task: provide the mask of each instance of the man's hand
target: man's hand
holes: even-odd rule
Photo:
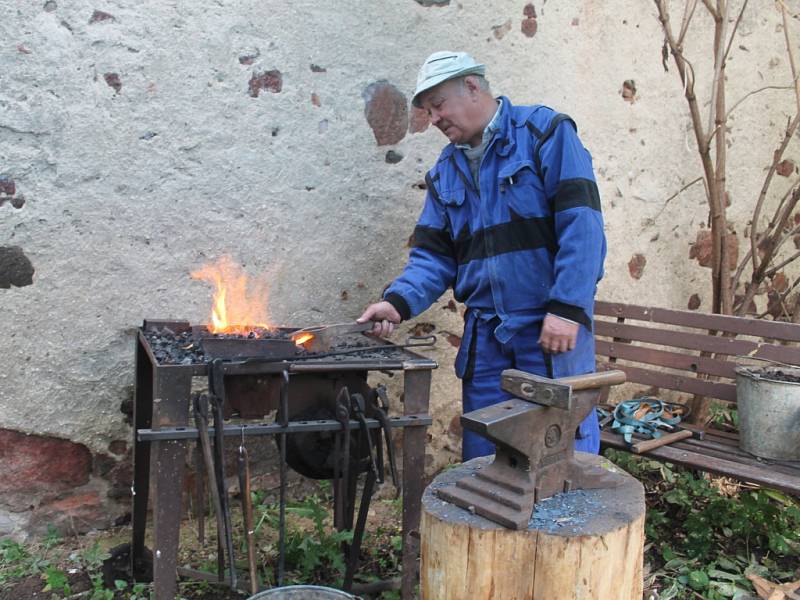
[[[544,351],[551,354],[557,354],[575,349],[578,331],[580,325],[560,318],[548,313],[545,317],[542,325],[541,334],[538,342]]]
[[[358,323],[365,323],[370,320],[374,322],[372,334],[381,337],[386,337],[392,333],[396,325],[402,321],[402,317],[397,311],[392,304],[386,301],[382,301],[377,303],[370,305],[357,320]]]

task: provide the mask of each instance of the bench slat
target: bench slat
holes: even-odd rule
[[[788,346],[777,346],[771,344],[720,336],[711,336],[707,334],[676,331],[632,324],[607,321],[598,319],[594,323],[595,335],[654,344],[676,348],[736,356],[747,356],[800,365],[800,348]]]
[[[647,456],[674,463],[770,487],[795,495],[800,495],[800,470],[795,474],[790,474],[777,471],[764,465],[754,466],[720,458],[707,456],[687,449],[678,444],[659,447],[648,452]],[[623,450],[628,450],[621,436],[605,431],[601,431],[601,446],[611,447]]]
[[[702,440],[690,439],[686,439],[686,445],[682,444],[677,447],[685,447],[685,449],[708,455],[749,465],[756,468],[769,469],[778,472],[796,476],[800,476],[800,463],[793,463],[768,460],[760,460],[738,448],[729,444],[723,444],[715,443],[707,439]]]
[[[620,323],[598,319],[594,323],[595,335],[621,339],[625,342],[633,341],[711,353],[733,356],[748,356],[792,364],[800,365],[800,348],[792,346],[779,346],[747,340],[680,331]]]
[[[609,362],[599,362],[598,368],[604,370],[620,369],[627,374],[629,382],[669,389],[675,391],[708,396],[729,402],[736,403],[736,388],[734,384],[706,381],[691,377],[685,377],[668,373],[655,371]]]
[[[612,343],[602,340],[596,340],[596,354],[614,358],[683,370],[690,373],[698,373],[723,377],[730,379],[735,379],[735,363],[711,358],[682,354],[640,346],[635,346],[624,343]]]
[[[729,316],[678,310],[596,301],[594,311],[596,315],[603,315],[611,317],[620,317],[638,320],[709,330],[723,331],[757,337],[763,337],[795,342],[800,342],[800,328],[796,324],[762,320],[750,318]]]

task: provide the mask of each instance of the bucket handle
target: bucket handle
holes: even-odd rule
[[[734,358],[740,359],[755,360],[767,362],[771,364],[785,367],[795,369],[800,369],[800,365],[794,365],[787,363],[768,358],[748,355],[738,355]]]

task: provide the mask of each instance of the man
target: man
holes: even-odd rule
[[[426,310],[449,287],[453,286],[456,299],[466,304],[465,328],[455,365],[456,375],[462,379],[464,413],[510,398],[499,386],[503,369],[514,368],[550,377],[561,377],[595,371],[592,319],[596,283],[601,277],[606,250],[599,196],[588,151],[582,146],[571,119],[544,106],[514,106],[507,97],[494,98],[485,79],[485,67],[463,52],[436,52],[421,67],[412,104],[427,110],[430,120],[450,141],[426,177],[427,197],[415,231],[413,248],[403,273],[386,289],[382,301],[368,307],[358,322],[375,321],[373,333],[383,336],[390,334],[395,325]],[[596,453],[599,448],[599,428],[593,411],[576,433],[576,449]],[[477,434],[465,430],[462,448],[463,460],[494,453],[494,445]]]

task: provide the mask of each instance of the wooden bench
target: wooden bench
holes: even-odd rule
[[[800,366],[800,324],[672,310],[598,301],[595,306],[595,330],[598,370],[619,369],[627,373],[628,381],[642,386],[634,389],[627,383],[625,398],[648,395],[672,401],[690,401],[695,395],[736,404],[735,368],[737,355],[762,358]],[[687,439],[646,452],[646,456],[800,495],[800,461],[776,461],[757,458],[739,449],[737,434],[706,426],[704,439]],[[628,449],[622,436],[611,432],[610,424],[600,433],[603,448]]]

